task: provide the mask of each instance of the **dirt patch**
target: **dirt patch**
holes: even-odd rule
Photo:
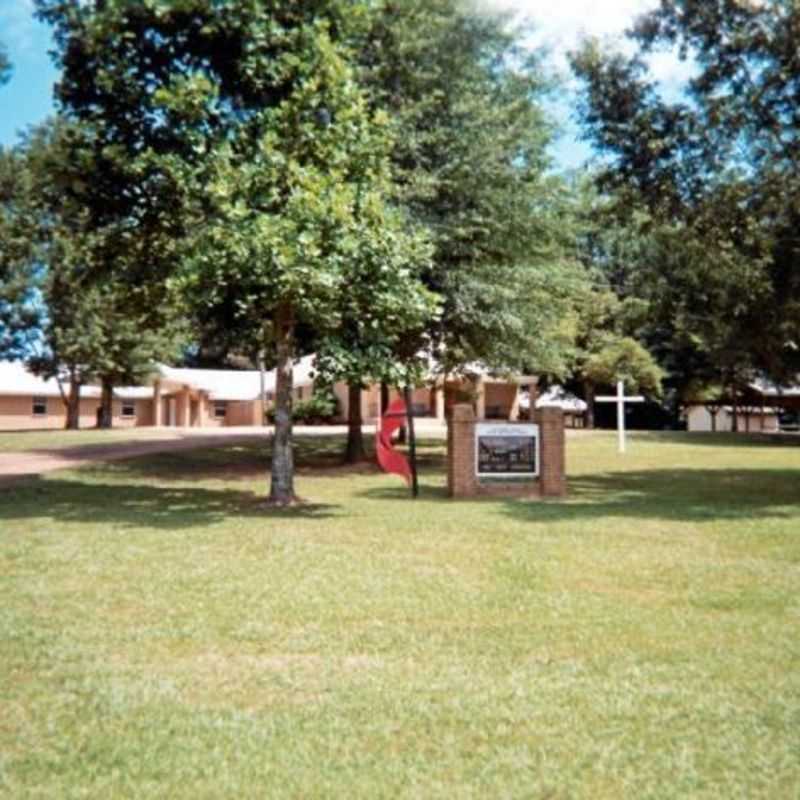
[[[238,444],[264,440],[263,434],[237,435],[231,436],[213,435],[200,435],[178,439],[172,438],[138,442],[129,442],[112,445],[92,445],[56,450],[39,450],[27,452],[12,452],[4,453],[0,465],[0,479],[4,480],[10,477],[33,476],[60,469],[74,468],[97,462],[113,461],[160,453],[205,448],[222,447]]]

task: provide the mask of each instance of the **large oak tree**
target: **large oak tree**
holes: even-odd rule
[[[342,39],[362,4],[340,0],[254,2],[242,0],[221,4],[211,0],[84,2],[73,0],[38,0],[39,13],[54,25],[63,76],[57,95],[65,113],[93,129],[97,158],[108,162],[108,184],[119,188],[119,197],[110,203],[91,187],[87,193],[96,225],[106,226],[132,219],[171,233],[184,247],[174,265],[163,262],[163,279],[175,282],[198,304],[214,305],[233,292],[236,319],[267,345],[278,373],[270,500],[279,505],[294,501],[291,437],[292,369],[297,326],[308,325],[319,337],[337,331],[342,296],[354,281],[379,282],[384,268],[375,256],[391,242],[400,258],[402,292],[391,320],[374,319],[395,326],[405,307],[416,312],[425,302],[409,302],[409,292],[423,291],[413,276],[424,256],[413,231],[407,236],[404,223],[385,207],[388,135],[381,114],[367,106],[352,73]]]

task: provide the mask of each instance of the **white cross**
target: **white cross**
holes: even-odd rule
[[[625,431],[625,402],[644,402],[644,397],[640,396],[625,396],[624,391],[624,381],[618,381],[617,386],[617,394],[612,396],[597,396],[594,401],[601,402],[613,402],[617,403],[617,415],[618,445],[619,453],[625,453],[626,448]]]

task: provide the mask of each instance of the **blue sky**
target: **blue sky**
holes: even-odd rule
[[[516,12],[532,20],[539,30],[531,44],[549,48],[548,63],[564,77],[567,90],[566,99],[551,108],[561,126],[562,134],[551,152],[558,168],[578,167],[591,153],[586,143],[580,141],[577,126],[572,118],[571,92],[575,89],[570,80],[565,54],[585,34],[599,36],[618,43],[621,33],[638,14],[654,6],[657,0],[516,0],[474,0],[479,6]],[[14,67],[11,82],[0,88],[0,145],[7,146],[18,141],[19,133],[31,125],[42,121],[53,111],[52,88],[59,76],[47,51],[53,47],[49,28],[33,19],[33,0],[0,0],[0,40],[6,47]],[[654,56],[651,66],[665,87],[677,86],[691,71],[670,52]]]
[[[0,89],[0,145],[9,145],[17,141],[19,131],[45,119],[53,111],[52,88],[58,74],[47,51],[53,47],[49,28],[33,20],[33,3],[29,0],[0,0],[0,41],[5,45],[14,68],[11,81]]]

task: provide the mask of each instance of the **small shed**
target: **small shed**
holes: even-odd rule
[[[687,424],[687,430],[691,432],[733,432],[733,407],[729,405],[709,405],[694,404],[686,407],[685,412]],[[742,405],[737,408],[738,424],[738,431],[742,433],[769,432],[778,432],[780,408],[768,406]]]
[[[551,387],[539,396],[535,404],[536,409],[548,406],[555,406],[561,408],[564,413],[565,426],[573,428],[583,428],[585,424],[585,417],[587,409],[586,402],[558,385]]]

